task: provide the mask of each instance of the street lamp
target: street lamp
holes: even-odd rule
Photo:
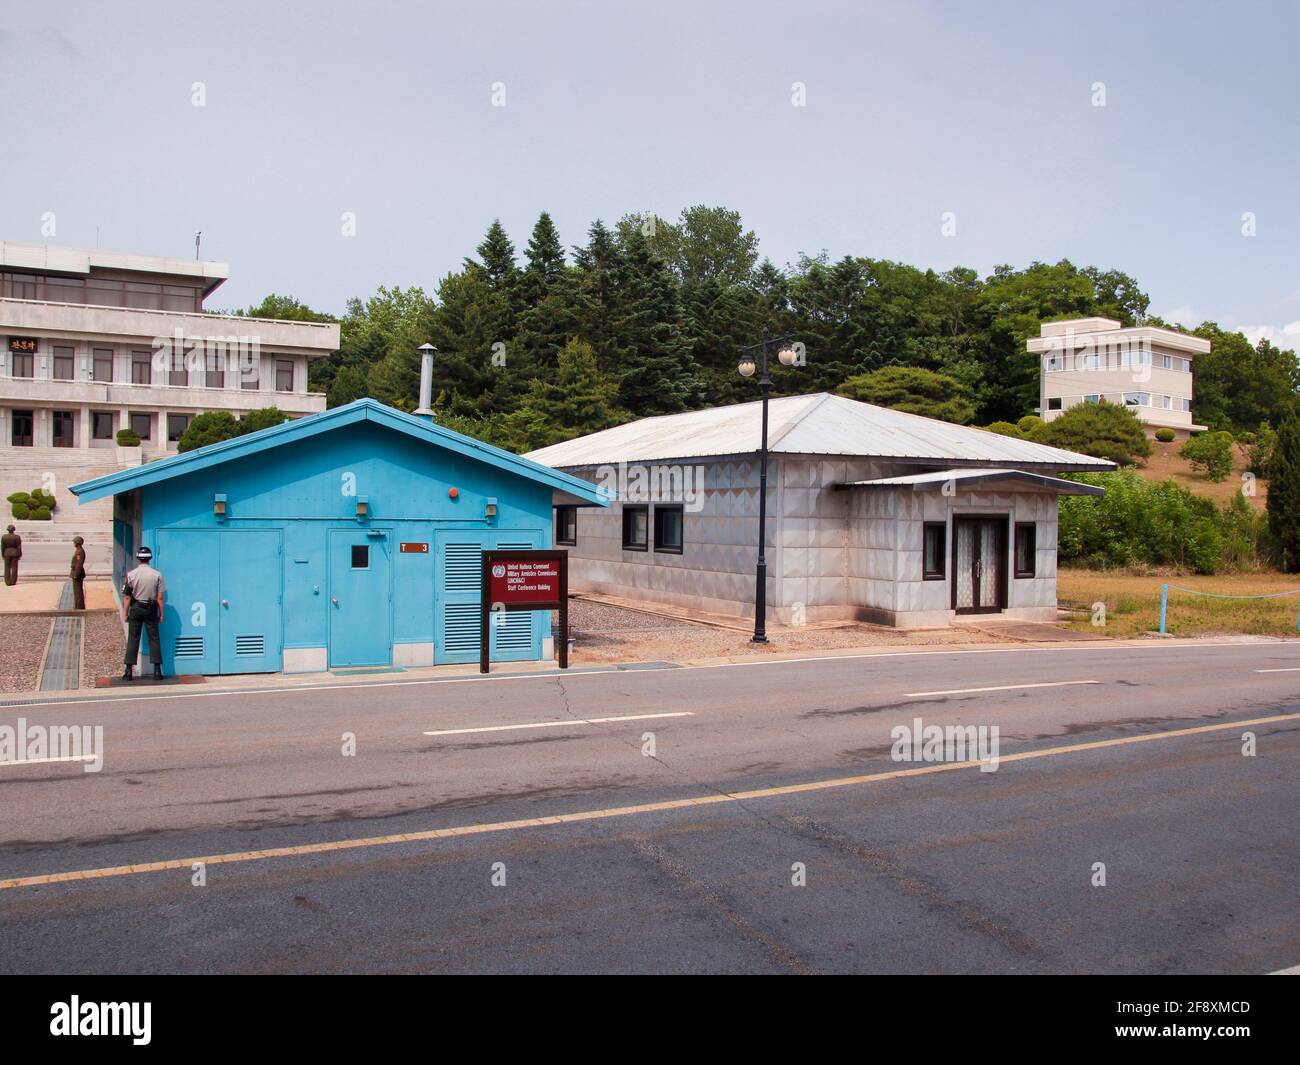
[[[738,365],[738,372],[747,379],[761,369],[758,383],[762,393],[758,554],[756,567],[755,624],[752,643],[768,643],[765,630],[766,590],[765,530],[768,445],[768,402],[772,385],[768,367],[769,350],[776,347],[780,364],[789,367],[796,363],[798,355],[793,343],[793,334],[772,338],[764,331],[762,340],[757,344],[741,348],[742,356]],[[757,364],[752,352],[760,352],[760,360]]]

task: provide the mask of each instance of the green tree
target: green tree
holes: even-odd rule
[[[643,233],[656,254],[668,264],[682,283],[689,284],[716,281],[725,286],[750,282],[758,257],[758,239],[753,230],[745,230],[739,212],[722,207],[696,205],[682,210],[677,223],[670,223],[652,215],[628,215],[621,220],[618,227],[620,238],[626,240],[633,230]]]
[[[1279,426],[1274,450],[1269,464],[1270,476],[1267,509],[1269,528],[1277,549],[1281,566],[1286,572],[1300,572],[1300,420],[1292,417]]]
[[[974,405],[962,396],[960,383],[954,378],[916,367],[890,366],[872,372],[851,377],[840,386],[839,393],[849,398],[910,413],[964,425],[970,422],[975,412]]]
[[[574,338],[560,351],[556,370],[533,380],[514,419],[529,449],[542,447],[627,421],[631,415],[617,407],[618,385],[599,371],[594,349],[588,343]]]
[[[223,411],[204,412],[194,417],[177,443],[178,454],[281,424],[288,419],[288,415],[274,406],[250,411],[242,419],[236,419],[229,412]]]
[[[1055,447],[1110,460],[1122,466],[1132,465],[1151,455],[1152,447],[1141,422],[1131,408],[1106,402],[1076,404],[1034,432],[1033,437],[1036,441]]]
[[[1179,455],[1190,463],[1192,467],[1205,473],[1210,481],[1217,483],[1222,482],[1232,472],[1233,462],[1233,439],[1230,433],[1223,431],[1208,431],[1195,434],[1188,439],[1179,451]]]

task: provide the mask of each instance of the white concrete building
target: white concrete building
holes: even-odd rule
[[[1105,401],[1132,408],[1151,433],[1162,427],[1172,428],[1180,439],[1206,427],[1193,422],[1194,356],[1210,352],[1210,341],[1169,329],[1148,326],[1126,327],[1114,319],[1092,317],[1043,323],[1038,337],[1028,338],[1027,349],[1041,358],[1039,415],[1048,422],[1078,403]]]
[[[80,508],[64,486],[175,452],[177,441],[195,414],[222,409],[236,416],[273,405],[294,417],[325,410],[326,396],[308,391],[309,365],[339,348],[338,324],[258,319],[205,313],[202,303],[228,276],[227,264],[0,241],[0,497],[44,486],[59,498],[53,522],[18,522],[29,548],[24,558],[43,559],[39,543],[48,540],[48,565],[55,572],[66,571],[66,541],[76,532],[85,536],[92,563],[106,557],[110,513],[94,504]],[[139,448],[119,448],[116,433],[133,428],[142,440]]]
[[[1053,620],[1056,616],[1057,499],[1060,494],[1100,494],[1100,489],[1059,479],[1058,472],[1114,469],[1113,464],[1091,457],[821,393],[771,400],[766,542],[768,616],[786,624],[852,618],[902,626],[946,625],[958,613],[1000,613],[1024,619]],[[609,488],[619,496],[608,510],[557,506],[555,544],[570,551],[570,588],[739,616],[753,612],[758,533],[760,402],[641,420],[535,451],[526,456]]]

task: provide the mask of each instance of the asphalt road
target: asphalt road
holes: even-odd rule
[[[72,762],[0,766],[0,883],[0,938],[0,972],[939,972],[1264,973],[1300,964],[1300,644],[1206,645],[1154,642],[1140,647],[1088,644],[1046,649],[975,649],[716,666],[369,684],[254,694],[171,687],[136,696],[0,707],[0,724],[103,724],[106,759],[98,774]],[[891,729],[919,717],[926,724],[998,727],[1001,761],[995,771],[891,759]],[[113,875],[38,883],[43,876],[108,869]],[[195,886],[192,859],[220,855],[205,863],[206,884]],[[1243,757],[1243,732],[1254,733],[1257,754]]]

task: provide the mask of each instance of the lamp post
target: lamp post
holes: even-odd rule
[[[744,378],[752,377],[757,369],[761,369],[758,383],[762,394],[758,552],[756,570],[755,609],[755,623],[752,643],[768,643],[765,629],[766,587],[765,533],[768,448],[768,404],[772,383],[769,373],[768,356],[770,348],[778,348],[778,362],[787,367],[796,364],[797,354],[792,344],[793,334],[770,338],[765,330],[761,341],[757,344],[740,348],[743,354],[737,370]],[[752,352],[759,351],[761,360],[757,365]]]

